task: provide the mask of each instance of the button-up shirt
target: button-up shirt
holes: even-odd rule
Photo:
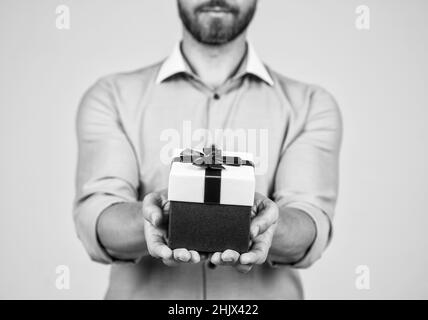
[[[124,299],[298,299],[304,296],[297,268],[307,268],[320,257],[331,239],[332,223],[338,187],[338,162],[342,131],[341,118],[337,104],[331,94],[320,87],[299,82],[283,76],[264,65],[249,44],[245,57],[236,72],[222,85],[215,89],[208,86],[192,71],[178,45],[169,57],[159,63],[131,72],[116,74],[101,78],[85,94],[80,105],[77,118],[77,131],[79,151],[74,219],[78,236],[93,260],[112,265],[107,298]],[[256,266],[247,274],[240,273],[231,267],[210,268],[206,262],[169,267],[148,255],[142,257],[132,263],[120,263],[111,258],[97,240],[96,223],[101,212],[115,203],[140,201],[148,193],[167,188],[171,153],[174,148],[192,147],[198,150],[213,143],[224,150],[253,153],[256,166],[256,191],[269,197],[276,202],[280,209],[287,207],[300,209],[311,217],[316,227],[316,237],[305,256],[293,265],[276,264],[273,258],[263,265]]]

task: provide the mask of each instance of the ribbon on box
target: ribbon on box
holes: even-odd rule
[[[191,149],[186,149],[181,152],[179,156],[174,158],[171,162],[191,163],[194,165],[205,169],[204,199],[204,203],[219,204],[220,202],[221,188],[221,176],[222,170],[227,169],[223,166],[250,166],[254,167],[254,163],[252,161],[241,159],[240,157],[232,156],[223,156],[221,150],[217,148],[213,145],[212,147],[204,148],[202,152]]]

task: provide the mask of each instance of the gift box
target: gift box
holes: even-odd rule
[[[168,236],[168,243],[171,249],[184,248],[201,252],[220,252],[230,248],[241,253],[248,251],[251,210],[254,201],[255,185],[254,165],[252,161],[252,155],[247,153],[235,153],[222,151],[214,147],[206,148],[202,152],[191,149],[186,149],[176,154],[172,161],[169,178],[168,197],[170,204]]]

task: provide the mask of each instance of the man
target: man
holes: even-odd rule
[[[93,260],[112,264],[110,282],[106,298],[115,299],[298,299],[304,297],[297,269],[308,267],[321,256],[331,237],[331,223],[337,195],[338,177],[338,159],[341,136],[341,120],[338,108],[330,94],[318,87],[301,83],[282,76],[266,67],[246,40],[246,30],[256,10],[257,0],[178,0],[179,14],[184,26],[182,41],[168,58],[161,63],[133,72],[113,75],[100,79],[85,95],[80,106],[77,119],[79,157],[74,217],[78,235]],[[268,130],[266,171],[256,176],[256,195],[253,209],[255,216],[251,222],[251,247],[249,253],[240,254],[230,249],[205,256],[185,248],[172,250],[167,246],[166,231],[169,204],[166,199],[169,165],[159,160],[163,146],[162,131],[171,128],[182,134],[183,121],[190,121],[193,127],[210,131],[218,129],[245,129]],[[212,142],[208,138],[202,142],[207,146]]]

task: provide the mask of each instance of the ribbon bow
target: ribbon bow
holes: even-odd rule
[[[243,160],[239,157],[231,156],[222,156],[221,150],[217,148],[213,145],[212,147],[204,148],[202,152],[197,151],[189,148],[182,151],[179,157],[173,160],[182,162],[191,163],[196,166],[198,166],[206,169],[223,170],[226,168],[222,165],[239,166],[244,165],[255,166],[252,162],[248,160]]]

